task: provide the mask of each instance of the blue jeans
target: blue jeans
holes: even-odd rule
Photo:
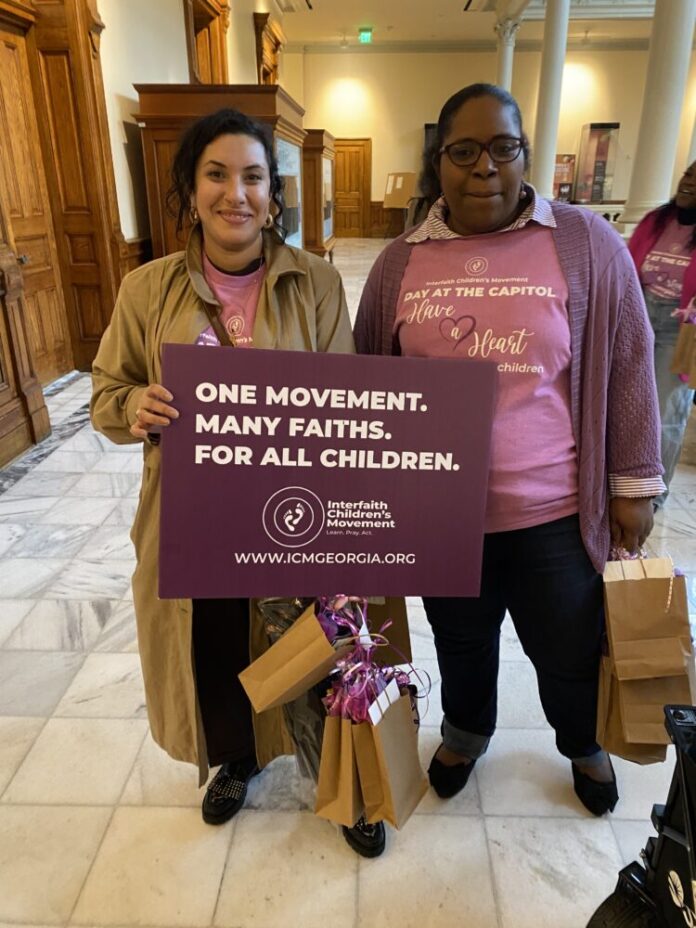
[[[485,535],[481,591],[478,598],[423,598],[426,614],[433,629],[441,679],[444,745],[456,753],[476,758],[484,753],[496,726],[500,628],[507,608],[512,616],[521,644],[536,670],[541,701],[547,719],[555,731],[558,751],[570,759],[590,758],[601,750],[595,739],[599,664],[604,623],[602,579],[591,564],[580,535],[578,515],[574,515],[531,528]]]
[[[681,381],[678,375],[669,372],[679,332],[679,321],[670,314],[677,307],[677,303],[661,301],[646,291],[645,296],[649,319],[655,335],[655,345],[654,352],[657,389],[661,422],[661,454],[664,471],[663,480],[668,488],[677,465],[681,451],[685,430],[691,410],[695,391]],[[665,501],[666,492],[660,500]]]

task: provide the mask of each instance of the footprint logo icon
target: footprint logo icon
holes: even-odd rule
[[[288,531],[294,533],[296,531],[304,516],[306,511],[302,502],[299,502],[295,507],[287,510],[283,518],[283,521]]]
[[[309,544],[319,536],[324,527],[326,515],[322,501],[313,491],[303,487],[285,487],[272,494],[264,504],[261,519],[264,531],[272,542],[285,548],[298,548]]]

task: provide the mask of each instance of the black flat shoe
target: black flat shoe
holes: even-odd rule
[[[612,780],[605,782],[596,781],[579,769],[576,764],[571,761],[575,793],[586,808],[595,816],[601,816],[608,812],[613,811],[618,801],[619,796],[617,788],[616,778],[612,765]]]
[[[259,772],[255,757],[238,762],[223,764],[208,786],[202,804],[202,816],[205,823],[213,825],[223,824],[231,819],[242,807],[246,798],[248,781]]]
[[[374,858],[379,856],[384,852],[386,843],[385,828],[383,822],[368,824],[362,816],[352,829],[342,825],[342,830],[345,840],[352,849],[361,856],[368,858]]]
[[[428,770],[429,782],[439,797],[444,799],[451,798],[465,787],[475,766],[476,759],[450,766],[445,765],[433,756]]]

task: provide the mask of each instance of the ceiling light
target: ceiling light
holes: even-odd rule
[[[372,27],[361,27],[358,32],[358,36],[360,44],[372,44]]]

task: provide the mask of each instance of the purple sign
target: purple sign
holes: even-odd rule
[[[162,434],[162,485],[159,595],[166,598],[210,598],[288,595],[309,596],[340,592],[358,595],[407,595],[472,596],[479,592],[491,425],[497,372],[493,362],[415,359],[167,345],[163,348],[163,379],[181,415]]]

